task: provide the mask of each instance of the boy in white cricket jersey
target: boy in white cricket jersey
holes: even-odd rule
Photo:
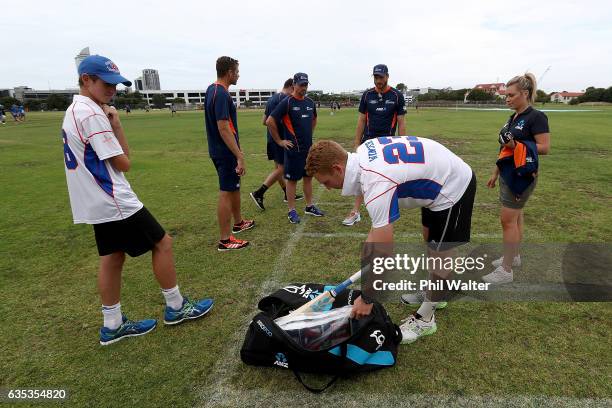
[[[153,271],[166,301],[164,323],[172,325],[203,316],[211,310],[213,303],[212,299],[192,301],[182,296],[177,285],[172,248],[172,239],[138,199],[124,175],[130,168],[129,147],[116,109],[107,105],[116,93],[116,85],[120,83],[130,87],[131,82],[121,76],[117,66],[109,59],[95,54],[83,60],[78,68],[80,92],[67,109],[62,128],[65,167],[68,188],[74,223],[92,223],[100,259],[98,281],[104,324],[100,331],[100,344],[107,345],[128,337],[143,335],[153,330],[158,322],[154,319],[131,321],[122,314],[120,302],[121,275],[126,253],[134,258],[152,250]]]
[[[311,147],[307,160],[306,171],[329,189],[342,189],[342,195],[355,196],[362,194],[373,225],[366,242],[377,243],[393,243],[393,224],[400,216],[400,208],[420,208],[424,239],[428,244],[428,257],[442,257],[451,256],[452,248],[470,241],[471,217],[476,188],[476,179],[469,165],[441,144],[429,139],[411,136],[373,138],[359,146],[356,153],[348,153],[338,143],[331,141],[319,141]],[[424,295],[420,293],[421,307],[401,325],[403,343],[410,343],[423,336],[435,333],[437,329],[434,316],[434,310],[445,306],[443,291],[429,291]],[[361,296],[355,300],[352,314],[358,318],[368,315],[372,309],[371,301],[367,297]],[[438,280],[446,278],[440,271],[430,271],[430,278]],[[404,303],[415,303],[414,294],[401,296]]]

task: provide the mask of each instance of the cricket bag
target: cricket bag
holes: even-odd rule
[[[293,371],[296,378],[306,389],[315,393],[324,391],[340,377],[347,377],[353,374],[373,371],[394,366],[397,358],[397,350],[402,338],[398,325],[394,324],[381,303],[374,302],[372,312],[369,316],[358,320],[349,318],[351,306],[361,291],[349,289],[339,294],[330,306],[328,311],[296,316],[296,320],[280,328],[273,319],[283,316],[333,287],[310,283],[306,284],[295,283],[287,286],[260,300],[258,307],[261,311],[251,321],[241,351],[241,358],[244,363],[256,366],[276,367]],[[333,376],[326,386],[319,388],[310,387],[303,382],[302,373],[328,374]]]

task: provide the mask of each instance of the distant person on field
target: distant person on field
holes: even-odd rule
[[[380,137],[394,136],[399,129],[399,135],[406,135],[405,122],[404,118],[406,113],[405,101],[402,93],[388,85],[389,74],[387,65],[382,64],[375,65],[372,73],[375,87],[366,90],[362,95],[359,106],[359,113],[354,142],[355,149],[365,141]],[[352,210],[341,223],[346,226],[351,226],[360,221],[360,207],[363,202],[363,196],[357,195]]]
[[[127,115],[129,115],[130,111],[131,113],[131,108],[129,104],[126,104],[125,108],[126,114]]]
[[[0,121],[4,126],[6,123],[6,119],[5,121],[6,115],[6,113],[3,105],[0,105]]]
[[[535,76],[529,72],[511,79],[506,85],[506,104],[514,111],[500,131],[498,139],[501,146],[494,171],[487,183],[487,187],[494,188],[499,177],[500,201],[502,205],[500,217],[503,233],[504,255],[491,263],[496,269],[482,278],[485,282],[499,284],[513,282],[513,268],[522,265],[519,252],[524,230],[524,207],[536,186],[538,175],[538,155],[547,155],[550,149],[550,133],[547,116],[531,106],[535,101],[537,86]],[[520,167],[524,176],[517,176],[515,169]]]
[[[220,232],[220,238],[218,244],[218,251],[231,251],[243,249],[249,245],[248,241],[235,238],[232,233],[237,234],[255,227],[255,221],[242,219],[240,190],[241,178],[246,171],[244,154],[240,146],[236,107],[229,92],[229,85],[236,85],[239,75],[239,64],[237,60],[227,56],[221,56],[216,62],[217,80],[207,88],[205,102],[205,124],[207,136],[209,154],[217,172],[219,181],[219,197],[217,207],[217,216]],[[234,221],[232,226],[232,217]]]
[[[13,104],[10,109],[11,114],[15,122],[19,122],[18,110],[19,110],[17,105],[15,104]]]
[[[165,299],[164,324],[174,325],[189,319],[195,319],[203,316],[211,310],[214,302],[210,299],[192,301],[182,296],[178,286],[172,250],[172,239],[136,196],[124,174],[131,167],[129,146],[116,109],[107,105],[116,92],[116,85],[120,83],[130,87],[131,83],[121,75],[117,67],[110,59],[94,54],[84,59],[78,67],[80,94],[75,96],[65,115],[62,129],[65,170],[74,223],[92,224],[100,260],[98,287],[101,299],[104,324],[99,333],[100,345],[107,345],[129,337],[143,335],[153,330],[158,322],[154,319],[132,321],[122,314],[120,301],[121,277],[126,253],[134,258],[151,251],[153,272]]]
[[[174,103],[170,105],[171,112],[171,116],[174,117],[176,113],[177,113],[175,104]]]
[[[273,160],[275,165],[274,169],[267,177],[260,188],[249,195],[258,207],[263,211],[265,210],[264,201],[264,193],[277,181],[284,193],[284,201],[287,202],[287,198],[286,185],[283,177],[284,167],[284,149],[275,142],[272,137],[269,130],[267,130],[267,154],[268,160]],[[266,126],[266,122],[269,116],[279,103],[289,95],[293,93],[293,78],[290,78],[285,81],[281,92],[274,95],[268,99],[263,117],[263,125]],[[296,195],[296,201],[304,198],[300,195]]]

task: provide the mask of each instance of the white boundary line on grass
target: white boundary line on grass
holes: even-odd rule
[[[211,407],[214,406],[223,406],[227,399],[227,392],[241,393],[241,390],[236,390],[228,386],[228,382],[240,363],[239,352],[243,339],[244,334],[251,320],[252,316],[247,314],[240,327],[233,335],[226,352],[218,359],[213,368],[210,376],[213,380],[212,384],[204,388],[199,396],[197,406]],[[284,274],[286,262],[291,256],[297,244],[303,236],[307,218],[305,215],[302,220],[281,251],[274,264],[271,275],[261,285],[255,296],[256,300],[261,298],[269,294],[280,287],[280,278]],[[318,196],[322,191],[320,184],[314,196]],[[239,405],[248,407],[251,403]]]
[[[456,406],[461,407],[586,407],[610,407],[612,399],[577,398],[540,395],[483,395],[467,396],[436,394],[392,394],[373,392],[361,392],[353,390],[348,394],[339,389],[332,389],[322,394],[313,394],[303,389],[287,391],[283,390],[267,390],[264,385],[261,389],[247,389],[225,388],[220,392],[227,399],[214,406],[229,407],[247,407],[284,408],[298,405],[302,407],[312,406],[317,407],[325,406],[342,407],[424,407],[428,408]]]

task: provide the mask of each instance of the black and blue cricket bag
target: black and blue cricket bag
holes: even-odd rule
[[[275,323],[274,319],[288,314],[290,310],[296,309],[325,291],[334,287],[311,283],[305,284],[296,283],[287,286],[262,299],[257,306],[262,311],[255,316],[249,326],[241,351],[241,358],[244,363],[256,366],[274,367],[291,370],[302,385],[312,392],[321,392],[330,386],[340,377],[345,377],[353,374],[373,371],[394,366],[397,358],[397,350],[402,338],[401,332],[398,326],[394,324],[381,303],[375,302],[371,314],[359,320],[350,319],[350,332],[347,338],[338,344],[313,350],[301,344]],[[301,373],[333,374],[333,379],[323,388],[315,389],[304,384]],[[329,309],[335,309],[354,304],[354,300],[362,293],[358,290],[348,289],[338,295]]]

